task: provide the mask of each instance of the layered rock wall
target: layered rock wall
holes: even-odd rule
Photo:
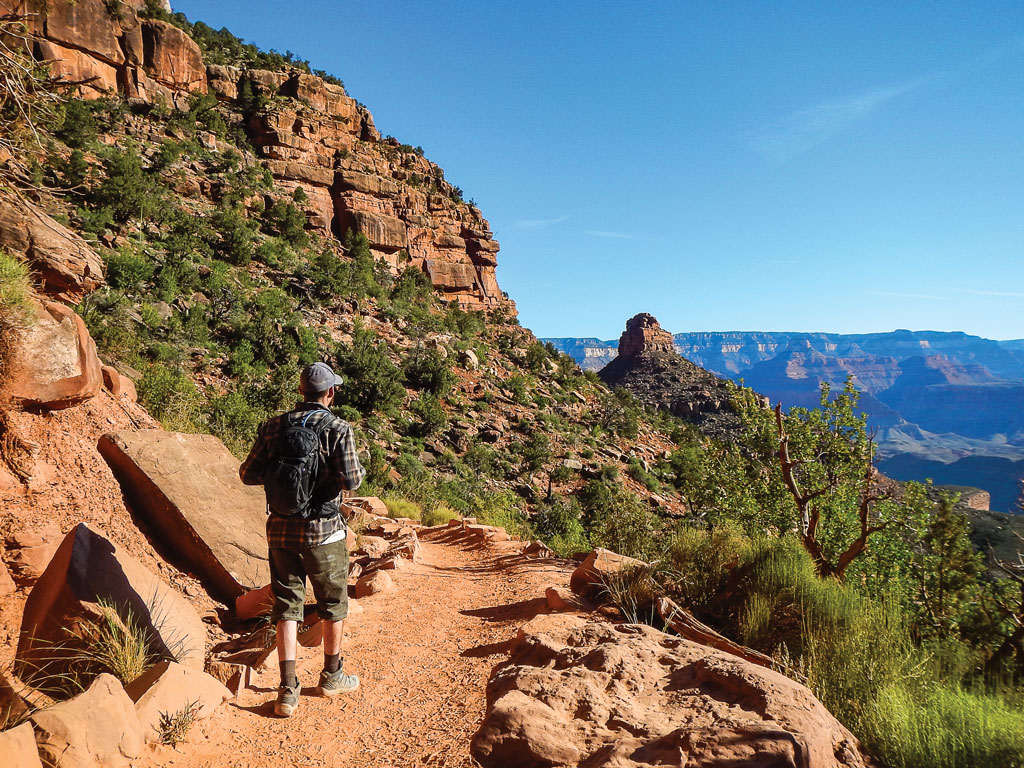
[[[410,266],[424,270],[439,293],[467,309],[487,309],[505,305],[514,312],[514,305],[500,292],[495,273],[499,245],[478,208],[461,200],[461,192],[444,179],[443,170],[416,150],[391,138],[382,139],[368,110],[337,85],[297,70],[278,72],[204,64],[201,48],[184,31],[165,21],[139,17],[144,0],[111,3],[100,0],[0,0],[0,14],[24,16],[33,35],[33,55],[50,63],[52,74],[74,85],[83,99],[117,94],[146,103],[158,102],[185,109],[191,94],[214,93],[224,104],[245,113],[247,129],[256,153],[285,191],[304,190],[309,225],[342,238],[349,230],[365,234],[375,255],[397,272]]]

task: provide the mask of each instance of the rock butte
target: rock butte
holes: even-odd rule
[[[499,246],[479,208],[461,200],[461,193],[445,179],[441,168],[393,138],[382,138],[369,111],[335,84],[297,70],[279,72],[204,64],[199,46],[180,29],[164,21],[138,18],[145,3],[140,0],[120,3],[118,14],[111,14],[104,0],[49,0],[0,0],[0,13],[29,14],[31,29],[43,39],[32,53],[51,63],[52,74],[78,85],[82,98],[96,98],[116,93],[143,103],[161,102],[185,109],[189,93],[211,93],[224,102],[237,104],[242,93],[290,97],[289,101],[270,101],[248,118],[247,128],[257,155],[286,192],[300,187],[307,196],[306,212],[310,225],[340,236],[350,229],[365,234],[376,257],[387,262],[396,272],[408,266],[424,270],[436,290],[465,309],[481,310],[503,306],[514,313],[514,304],[498,287],[495,271]],[[78,284],[93,281],[98,260],[83,255],[73,276],[54,274],[51,279],[71,297],[78,293]],[[0,246],[13,237],[19,246],[24,237],[5,236],[0,215]],[[67,247],[80,249],[80,244],[72,238]]]

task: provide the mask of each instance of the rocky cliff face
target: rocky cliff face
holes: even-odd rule
[[[671,334],[663,329],[654,317],[642,312],[627,321],[626,328],[620,338],[617,356],[597,374],[610,387],[624,387],[647,407],[666,410],[696,425],[707,434],[726,439],[735,435],[739,427],[738,419],[732,410],[730,384],[675,353]]]
[[[248,116],[247,130],[257,155],[284,189],[302,188],[307,198],[306,211],[311,226],[342,236],[349,230],[365,234],[375,255],[397,271],[409,266],[424,270],[441,296],[467,309],[490,309],[502,305],[514,313],[514,305],[501,292],[495,276],[499,246],[479,208],[462,201],[460,191],[444,179],[444,171],[412,148],[391,138],[382,139],[368,110],[335,84],[297,70],[281,72],[204,64],[201,47],[177,26],[160,19],[140,17],[144,0],[110,3],[103,0],[0,0],[0,13],[26,17],[31,32],[38,36],[32,55],[50,64],[52,74],[76,86],[83,99],[120,94],[131,101],[187,108],[192,95],[210,93],[236,107],[245,106]]]

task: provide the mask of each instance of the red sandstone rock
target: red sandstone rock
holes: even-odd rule
[[[200,47],[181,30],[166,22],[146,18],[142,23],[142,32],[145,56],[144,61],[147,73],[156,81],[171,88],[203,93],[207,92],[206,68],[203,63]]]
[[[20,365],[11,393],[16,402],[29,406],[60,409],[76,405],[95,396],[102,386],[102,371],[95,344],[81,318],[66,306],[52,301],[37,306],[37,321],[23,334],[20,355]]]
[[[271,613],[274,603],[274,597],[271,585],[248,591],[238,597],[235,602],[235,616],[241,620],[246,620]]]
[[[0,671],[0,728],[17,721],[29,713],[29,709],[25,702],[2,671]],[[0,748],[0,755],[4,754]]]
[[[85,294],[98,288],[104,284],[102,260],[83,239],[32,205],[0,195],[0,245],[13,254],[23,256],[41,278],[44,292],[64,302],[75,303]]]
[[[8,538],[8,546],[12,551],[10,562],[14,578],[24,584],[33,584],[41,577],[60,545],[64,535],[55,524],[50,524],[38,529],[18,531]]]
[[[130,617],[149,632],[158,652],[177,658],[183,664],[201,669],[204,661],[206,630],[198,614],[189,602],[113,543],[80,523],[65,538],[42,576],[31,591],[25,605],[16,657],[20,676],[30,682],[42,666],[58,671],[63,667],[62,654],[57,652],[55,644],[68,642],[82,621],[96,619],[100,600],[112,606],[124,622]]]
[[[129,378],[120,374],[116,369],[111,366],[104,365],[101,369],[104,387],[113,395],[118,398],[123,397],[132,402],[137,402],[137,392],[133,381]]]
[[[574,593],[586,597],[596,597],[606,586],[608,578],[625,568],[646,566],[646,564],[639,560],[621,555],[602,548],[595,548],[588,556],[581,565],[576,568],[570,578],[570,587]]]
[[[112,65],[125,64],[125,56],[119,40],[123,33],[121,25],[113,15],[108,13],[103,0],[45,0],[37,0],[33,4],[44,17],[46,37],[66,45],[78,48]]]
[[[16,589],[16,585],[12,578],[6,565],[0,560],[0,598],[5,597],[13,593]]]
[[[363,553],[372,558],[380,558],[389,550],[389,544],[387,540],[383,538],[372,536],[365,536],[361,538],[361,549]]]
[[[834,719],[809,690],[778,673],[697,644],[661,633],[645,625],[614,625],[584,621],[572,615],[538,616],[527,625],[508,662],[497,667],[488,685],[488,707],[483,724],[472,740],[471,753],[485,768],[514,765],[603,766],[607,768],[644,768],[648,766],[759,765],[795,768],[865,768],[856,738]]]
[[[43,768],[31,723],[27,722],[7,730],[0,731],[0,753],[4,758],[4,768]]]
[[[345,500],[348,505],[364,510],[366,512],[382,517],[388,517],[388,510],[386,505],[379,497],[353,497]]]
[[[40,58],[50,63],[51,76],[66,82],[84,83],[78,86],[78,92],[82,98],[89,99],[112,95],[118,91],[118,69],[82,51],[63,47],[53,42],[45,40],[39,42],[38,47]]]
[[[639,313],[627,321],[625,330],[619,339],[619,357],[627,357],[645,352],[652,353],[666,353],[675,354],[674,342],[671,333],[663,329],[654,317],[647,313]]]
[[[173,433],[155,429],[104,435],[98,448],[121,483],[135,510],[147,520],[164,545],[168,547],[224,600],[232,602],[246,590],[261,587],[270,581],[265,533],[266,505],[262,488],[244,486],[238,478],[239,463],[215,436]]]
[[[207,718],[223,703],[233,697],[231,692],[219,681],[205,672],[166,661],[156,665],[126,687],[125,692],[135,703],[135,709],[146,742],[158,742],[160,738],[159,726],[162,713],[172,714],[192,708],[197,719]]]
[[[378,571],[362,577],[356,582],[355,589],[355,596],[357,599],[388,591],[394,588],[392,579],[385,573],[381,571]]]
[[[142,729],[133,704],[116,678],[108,674],[101,674],[85,692],[71,699],[35,713],[31,719],[34,726],[40,755],[47,764],[60,768],[116,768],[129,765],[131,760],[139,756],[143,747]]]

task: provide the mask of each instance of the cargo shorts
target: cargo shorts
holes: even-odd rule
[[[316,611],[322,620],[340,621],[346,618],[348,613],[348,579],[349,561],[346,541],[343,535],[340,540],[315,546],[294,549],[270,548],[269,557],[272,589],[275,600],[272,615],[274,621],[291,620],[303,622],[307,576],[312,587],[317,606]]]

